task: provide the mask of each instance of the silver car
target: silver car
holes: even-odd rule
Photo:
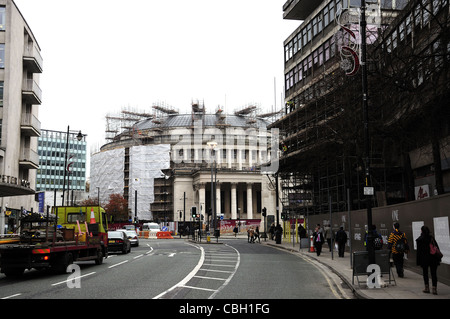
[[[131,242],[131,246],[139,246],[139,237],[135,230],[130,230],[124,229],[120,229],[116,231],[121,231],[125,233],[130,241]]]

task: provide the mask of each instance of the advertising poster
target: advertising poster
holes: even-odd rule
[[[421,234],[421,228],[424,224],[424,222],[422,221],[418,221],[416,222],[412,222],[413,241],[414,245],[414,250],[417,250],[417,242],[415,241]],[[387,243],[387,240],[386,241]]]
[[[436,240],[443,255],[442,261],[441,262],[446,264],[450,264],[450,246],[449,225],[449,221],[448,217],[437,217],[433,218],[434,226],[434,232],[435,232],[434,236]]]

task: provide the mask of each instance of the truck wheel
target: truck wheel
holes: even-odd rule
[[[103,255],[102,250],[98,250],[97,253],[97,259],[95,259],[95,264],[98,265],[102,264],[103,262]]]

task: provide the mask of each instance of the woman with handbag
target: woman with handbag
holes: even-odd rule
[[[416,239],[417,247],[417,265],[421,266],[423,270],[423,275],[425,286],[424,293],[430,293],[429,285],[428,268],[430,268],[431,277],[432,281],[432,293],[437,295],[437,268],[440,263],[442,256],[441,252],[432,254],[431,251],[432,249],[434,253],[434,247],[438,247],[437,248],[439,252],[439,248],[434,238],[430,234],[430,229],[426,226],[421,226],[421,235]]]

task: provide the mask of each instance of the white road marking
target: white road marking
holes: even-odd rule
[[[200,246],[191,244],[189,243],[185,243],[192,246],[200,250],[201,252],[200,260],[196,266],[185,278],[175,285],[167,290],[156,296],[152,299],[158,299],[160,298],[169,292],[175,289],[175,288],[184,286],[187,282],[193,278],[198,271],[202,265],[204,261],[205,255],[204,249]]]
[[[93,272],[80,276],[73,278],[67,280],[52,284],[51,286],[54,286],[66,283],[70,281],[71,281],[81,278],[91,275],[96,273],[97,272]]]
[[[22,295],[21,293],[19,293],[5,297],[1,298],[3,300],[12,298]]]
[[[128,260],[123,261],[121,262],[108,267],[108,268],[112,268],[120,265],[128,262]]]

